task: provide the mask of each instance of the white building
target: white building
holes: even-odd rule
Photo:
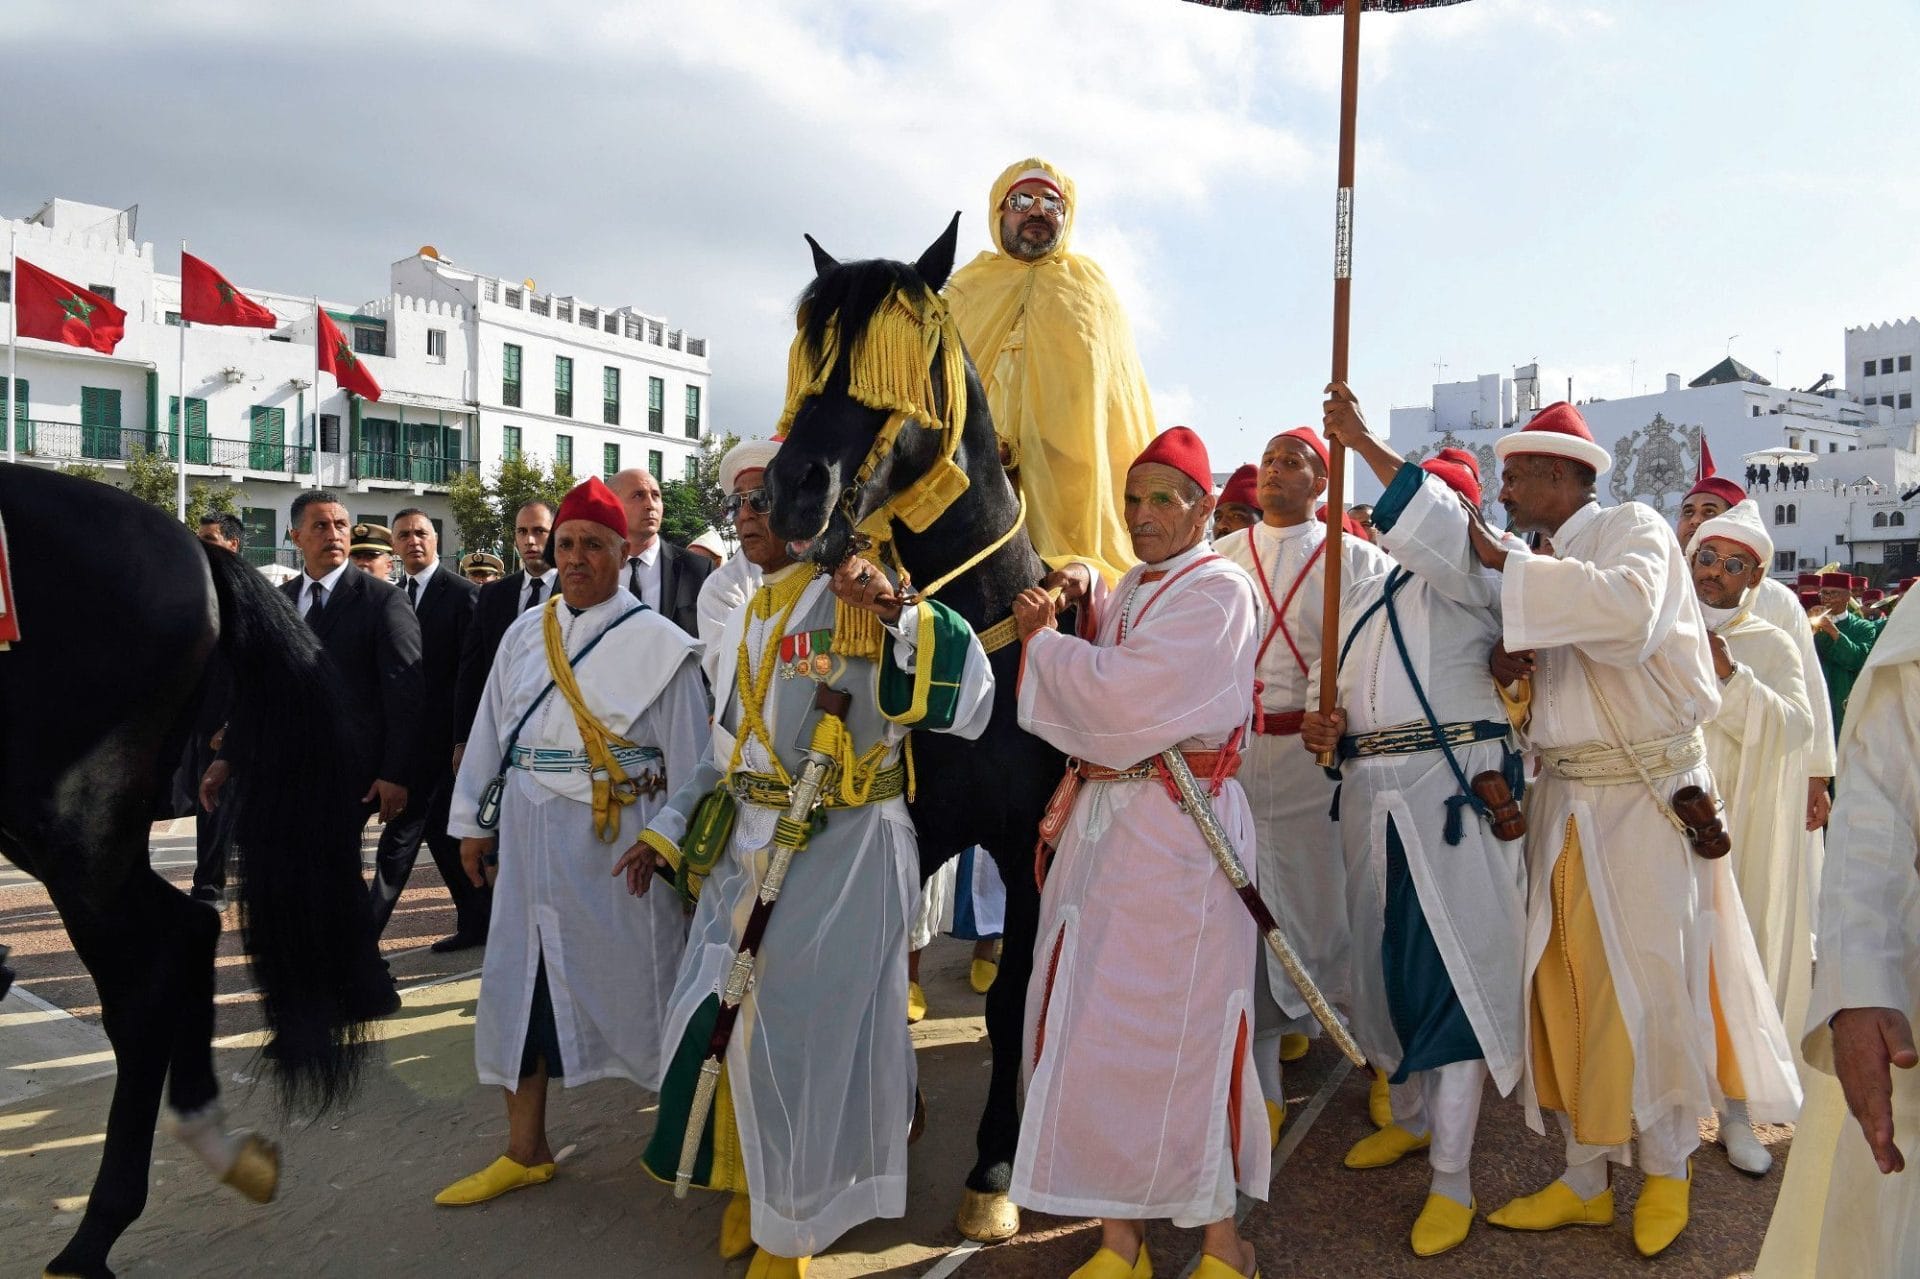
[[[1911,317],[1905,320],[1848,329],[1845,334],[1846,380],[1849,393],[1862,405],[1893,408],[1895,426],[1912,425],[1916,420],[1914,397],[1916,388],[1914,367],[1916,355],[1920,355],[1920,320]]]
[[[1659,392],[1611,400],[1589,400],[1578,405],[1596,439],[1612,453],[1615,465],[1601,481],[1603,502],[1644,501],[1673,517],[1694,480],[1702,434],[1720,474],[1746,484],[1768,520],[1776,546],[1775,573],[1784,577],[1834,561],[1881,584],[1920,572],[1920,443],[1913,413],[1899,406],[1912,375],[1901,371],[1920,342],[1920,326],[1908,322],[1847,331],[1850,378],[1875,361],[1870,404],[1828,384],[1827,377],[1805,391],[1775,387],[1731,357],[1686,385],[1673,373]],[[1469,448],[1480,460],[1489,516],[1498,512],[1494,441],[1527,421],[1542,404],[1535,366],[1524,366],[1510,379],[1491,373],[1467,382],[1435,384],[1432,408],[1393,408],[1389,433],[1399,449],[1417,461],[1446,446]],[[1811,453],[1808,479],[1781,486],[1772,470],[1763,489],[1747,467],[1759,451],[1783,448]]]
[[[387,524],[402,507],[419,506],[443,529],[442,553],[459,551],[446,496],[448,481],[463,472],[489,473],[504,456],[560,462],[581,476],[643,465],[663,480],[686,476],[710,421],[707,343],[631,306],[608,308],[460,269],[427,248],[390,266],[388,294],[359,305],[321,301],[383,389],[376,403],[342,392],[325,373],[315,399],[312,297],[235,280],[236,286],[282,318],[276,330],[189,326],[185,349],[187,475],[240,488],[250,558],[292,560],[284,535],[292,497],[315,484],[340,494],[354,517]],[[109,297],[128,313],[125,334],[112,355],[29,338],[17,342],[18,385],[9,392],[0,366],[0,403],[15,402],[17,460],[37,465],[99,464],[113,477],[140,448],[177,457],[180,278],[156,269],[153,246],[136,240],[135,214],[57,199],[29,218],[7,222],[20,258]],[[11,281],[0,268],[0,321],[11,331]]]

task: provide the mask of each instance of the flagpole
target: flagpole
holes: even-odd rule
[[[1344,12],[1337,189],[1332,357],[1332,381],[1346,383],[1348,371],[1354,163],[1361,0],[1346,0]],[[1345,495],[1345,448],[1338,439],[1328,439],[1327,525],[1324,554],[1325,584],[1322,625],[1322,670],[1317,709],[1329,715],[1336,705]],[[1319,756],[1323,767],[1334,764],[1331,752]]]
[[[4,415],[6,426],[6,446],[8,463],[17,462],[16,445],[18,426],[15,417],[19,399],[17,373],[17,309],[18,287],[17,254],[17,229],[9,222],[9,298],[8,377]]]
[[[178,517],[184,524],[189,518],[185,464],[188,414],[187,386],[185,380],[185,341],[188,322],[185,313],[185,268],[186,242],[183,237],[180,243],[181,263],[180,283],[181,287],[178,356],[178,391],[175,415],[174,445],[176,466],[176,500]]]
[[[313,490],[321,489],[320,462],[322,393],[320,388],[321,350],[320,303],[316,294],[313,298],[314,314],[313,320],[314,334],[314,414],[312,424],[312,448]]]

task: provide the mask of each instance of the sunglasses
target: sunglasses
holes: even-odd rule
[[[1065,207],[1065,200],[1056,194],[1037,194],[1026,192],[1015,192],[1007,196],[1005,203],[1010,210],[1023,213],[1038,203],[1043,210],[1058,215],[1063,215]]]
[[[1711,568],[1718,562],[1727,574],[1737,577],[1746,573],[1757,566],[1756,562],[1737,555],[1721,555],[1711,548],[1703,547],[1696,551],[1693,558],[1695,563],[1702,567]]]
[[[772,503],[772,496],[766,487],[759,487],[743,493],[731,494],[724,499],[721,510],[724,520],[729,524],[735,523],[743,507],[748,507],[754,514],[764,515],[770,511]]]

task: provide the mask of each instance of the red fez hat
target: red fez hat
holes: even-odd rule
[[[1706,494],[1720,498],[1730,507],[1746,499],[1747,495],[1744,489],[1729,479],[1717,475],[1703,478],[1694,484],[1683,500],[1699,494]]]
[[[1818,589],[1821,575],[1816,572],[1803,572],[1798,574],[1796,581],[1796,589],[1805,589],[1809,588]]]
[[[1496,456],[1503,460],[1514,455],[1543,455],[1563,457],[1583,464],[1603,475],[1611,466],[1611,455],[1595,441],[1583,417],[1573,405],[1563,401],[1553,404],[1542,410],[1518,432],[1503,436],[1495,445]]]
[[[1420,464],[1422,470],[1437,477],[1455,492],[1467,498],[1472,505],[1479,507],[1483,501],[1477,460],[1470,451],[1448,446]]]
[[[1322,464],[1323,471],[1330,467],[1330,454],[1324,439],[1315,429],[1309,426],[1301,426],[1282,433],[1277,438],[1289,438],[1298,440],[1307,446],[1318,458]]]
[[[1239,504],[1256,509],[1260,509],[1257,492],[1257,466],[1249,462],[1236,469],[1223,487],[1220,496],[1221,504]]]
[[[627,523],[624,510],[619,500],[609,487],[596,476],[591,476],[566,494],[555,519],[555,529],[572,520],[584,520],[600,524],[622,538],[627,537]]]
[[[1802,588],[1797,592],[1799,601],[1803,607],[1811,607],[1821,603],[1820,594],[1818,588]]]
[[[1855,575],[1851,575],[1849,581],[1850,589],[1857,594],[1868,588],[1869,581],[1865,576]]]
[[[1868,588],[1862,594],[1862,599],[1864,604],[1873,604],[1884,598],[1885,592],[1878,588]]]
[[[1851,590],[1854,579],[1850,574],[1835,572],[1819,574],[1819,586],[1823,589],[1832,589]]]
[[[1129,469],[1152,463],[1170,467],[1184,474],[1200,486],[1204,493],[1211,494],[1213,489],[1212,474],[1205,446],[1197,434],[1186,426],[1174,426],[1156,437],[1131,464]]]

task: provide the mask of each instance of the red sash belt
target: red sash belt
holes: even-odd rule
[[[1303,724],[1304,710],[1293,710],[1282,712],[1267,712],[1254,730],[1261,735],[1272,736],[1294,736],[1300,734]]]

